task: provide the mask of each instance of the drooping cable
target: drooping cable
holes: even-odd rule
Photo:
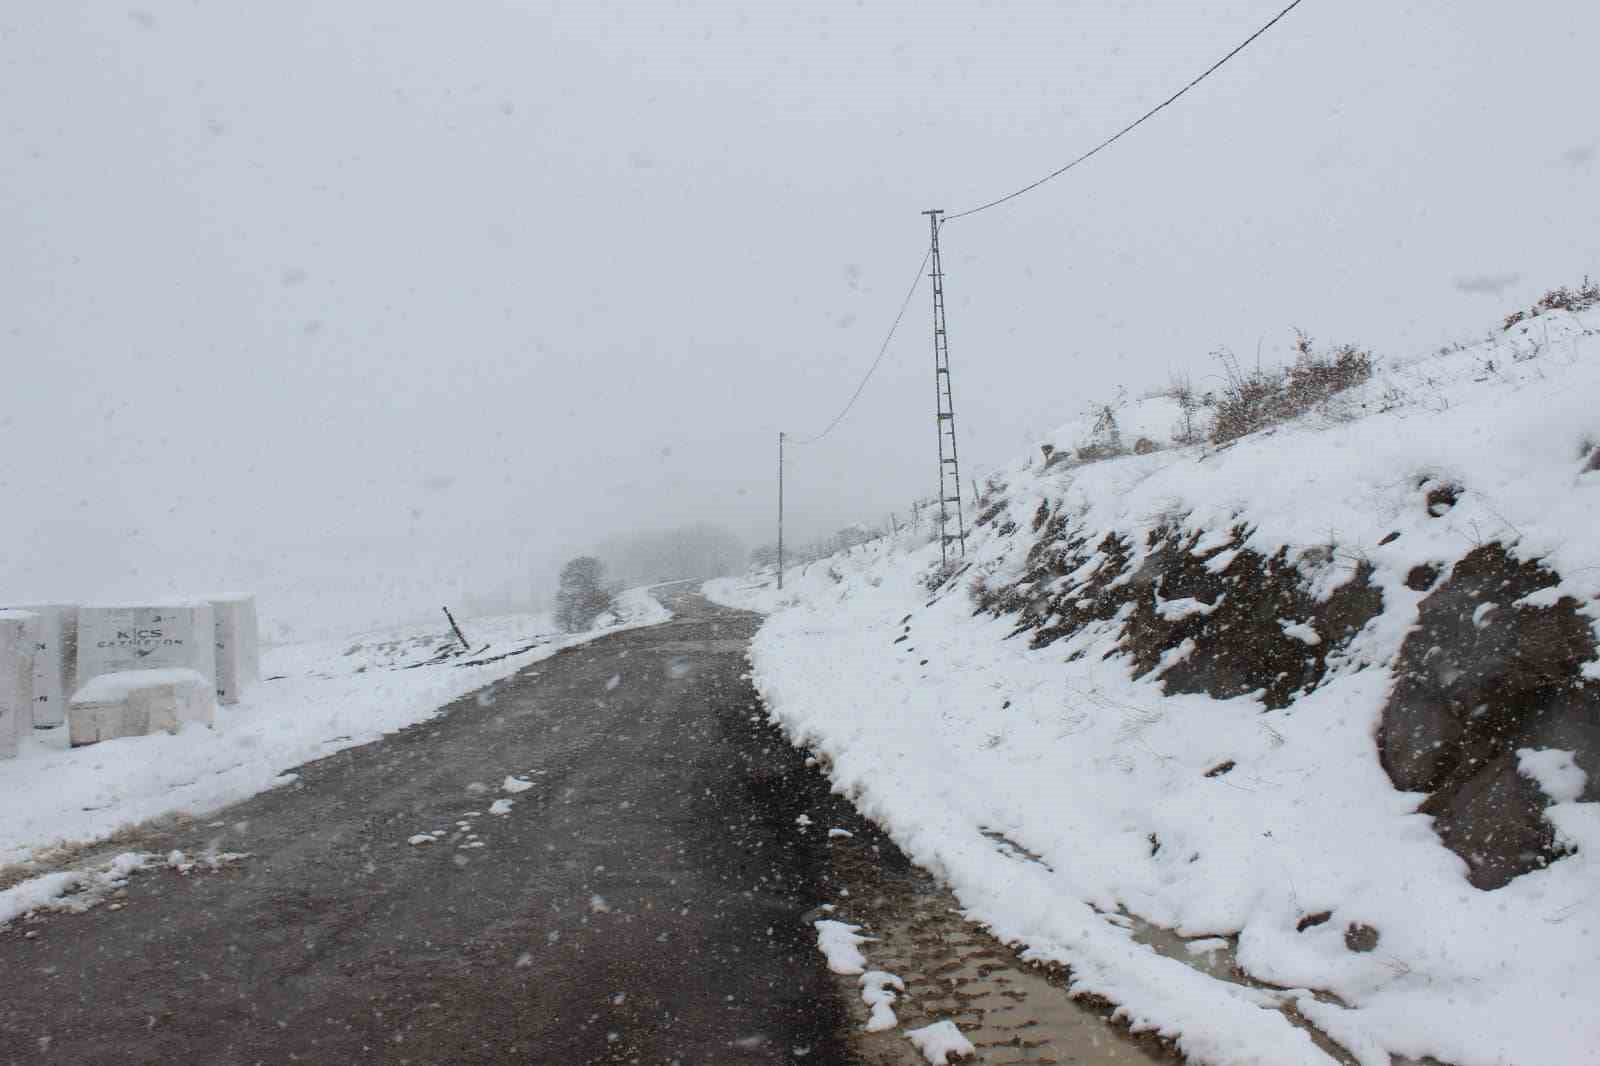
[[[792,436],[786,438],[792,443],[804,445],[817,443],[826,437],[844,420],[861,396],[869,382],[883,361],[891,343],[920,284],[931,254],[931,248],[923,254],[912,283],[884,339],[876,356],[847,402],[837,415],[820,433],[808,438]]]
[[[1066,173],[1104,150],[1130,132],[1178,100],[1227,63],[1268,31],[1305,0],[1293,0],[1287,6],[1224,56],[1173,94],[1108,138],[1056,170],[1004,196],[965,210],[947,215],[942,223],[946,223],[978,213],[1011,201]]]

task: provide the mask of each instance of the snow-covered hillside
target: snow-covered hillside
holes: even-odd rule
[[[263,683],[246,691],[238,704],[218,706],[213,728],[190,726],[177,733],[124,738],[74,749],[68,747],[65,728],[38,732],[23,741],[19,758],[0,762],[0,785],[8,798],[0,829],[0,867],[29,861],[57,846],[92,842],[143,820],[174,813],[201,814],[294,780],[293,767],[375,739],[425,719],[456,698],[481,689],[484,701],[493,699],[490,685],[560,650],[602,634],[665,621],[670,614],[642,588],[623,593],[616,614],[604,615],[595,631],[561,635],[547,616],[523,614],[461,621],[473,649],[465,654],[444,626],[397,629],[334,641],[280,646],[263,652]]]
[[[1078,420],[989,482],[961,572],[942,582],[928,529],[913,530],[789,572],[782,594],[765,578],[710,583],[714,599],[771,612],[751,652],[758,685],[778,721],[829,761],[832,778],[918,862],[948,879],[971,916],[1036,958],[1069,965],[1075,992],[1107,996],[1135,1028],[1161,1031],[1196,1062],[1285,1064],[1333,1061],[1290,1017],[1305,1018],[1365,1066],[1430,1057],[1461,1066],[1594,1064],[1600,1043],[1600,727],[1600,663],[1594,655],[1600,592],[1600,329],[1565,311],[1534,316],[1478,345],[1397,366],[1378,364],[1372,378],[1301,417],[1221,446],[1170,447],[1175,408],[1164,398],[1118,408],[1124,449],[1148,435],[1158,449],[1093,463],[1050,461],[1095,442],[1095,420]],[[1535,849],[1486,857],[1504,826],[1537,837]],[[1149,923],[1181,933],[1189,950],[1154,951]],[[1232,955],[1248,980],[1205,963]],[[1412,792],[1395,787],[1407,774],[1431,784]],[[1516,801],[1526,792],[1535,802],[1514,824]]]

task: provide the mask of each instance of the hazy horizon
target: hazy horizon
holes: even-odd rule
[[[267,633],[417,616],[452,597],[488,600],[551,583],[560,561],[626,532],[712,521],[753,545],[772,540],[777,431],[813,435],[835,415],[873,358],[926,246],[926,207],[957,211],[1003,194],[1059,166],[1189,80],[1277,11],[1282,1],[991,3],[632,4],[285,0],[267,7],[156,0],[127,5],[65,1],[0,14],[4,66],[5,280],[6,458],[0,461],[0,600],[120,598],[244,585],[260,590]],[[1600,11],[1542,0],[1526,4],[1309,0],[1213,78],[1101,157],[1007,206],[949,224],[944,233],[955,400],[967,477],[1005,462],[1091,401],[1216,372],[1213,349],[1284,359],[1295,329],[1402,357],[1483,333],[1547,289],[1600,271],[1600,122],[1571,72],[1587,69]],[[883,518],[936,486],[926,287],[852,416],[821,445],[791,448],[786,499],[796,541]]]

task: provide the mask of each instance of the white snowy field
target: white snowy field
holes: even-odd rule
[[[75,749],[68,747],[65,726],[25,737],[17,759],[0,761],[0,866],[29,862],[36,853],[55,846],[93,842],[146,819],[178,812],[199,815],[292,781],[294,767],[422,721],[453,700],[498,681],[565,648],[607,633],[664,622],[670,615],[645,589],[624,592],[616,614],[603,617],[598,627],[582,634],[560,634],[547,615],[527,614],[460,620],[472,650],[464,655],[446,625],[403,628],[344,639],[271,648],[263,651],[262,683],[246,691],[239,704],[219,707],[212,728],[188,726],[178,733],[119,739]]]
[[[1380,765],[1374,737],[1391,675],[1350,663],[1391,664],[1423,598],[1402,580],[1417,563],[1458,558],[1475,545],[1498,539],[1564,576],[1539,602],[1570,594],[1600,620],[1600,469],[1600,332],[1565,314],[1549,315],[1473,348],[1379,370],[1373,381],[1319,412],[1218,450],[1177,449],[1048,471],[1036,453],[1000,473],[1010,510],[970,536],[967,574],[935,595],[922,583],[940,558],[925,529],[878,541],[787,573],[782,594],[765,578],[709,582],[711,599],[770,613],[751,649],[755,680],[777,722],[828,760],[832,779],[918,863],[947,879],[971,917],[1034,957],[1070,965],[1074,991],[1107,996],[1133,1026],[1171,1036],[1192,1062],[1283,1066],[1334,1061],[1283,1014],[1290,1003],[1366,1066],[1429,1055],[1458,1066],[1576,1066],[1600,1062],[1600,804],[1576,801],[1585,780],[1567,752],[1525,751],[1520,764],[1552,800],[1546,815],[1573,853],[1493,891],[1478,890],[1417,809],[1424,795],[1396,791]],[[1114,655],[1117,626],[1094,627],[1038,651],[1011,635],[1016,619],[976,616],[967,583],[979,577],[1000,586],[1022,574],[1030,519],[1041,504],[1060,505],[1092,535],[1118,529],[1143,551],[1143,533],[1164,521],[1223,534],[1240,521],[1254,528],[1247,546],[1263,554],[1319,548],[1324,595],[1350,578],[1352,554],[1369,563],[1386,603],[1319,690],[1278,711],[1254,697],[1163,696],[1157,671],[1137,681]],[[1221,980],[1137,942],[1129,915],[1193,938],[1234,937],[1239,965],[1271,990]],[[1464,489],[1450,513],[1434,516],[1418,504],[1418,478],[1448,479]],[[1352,924],[1379,931],[1376,950],[1354,952],[1344,938]],[[1089,425],[1080,419],[1055,435],[1063,447],[1082,439]],[[1006,516],[1021,528],[1010,538],[995,531]]]

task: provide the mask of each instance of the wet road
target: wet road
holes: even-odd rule
[[[759,619],[682,594],[666,596],[676,620],[572,648],[410,730],[303,767],[299,783],[241,804],[187,830],[134,842],[138,850],[249,851],[250,858],[215,873],[148,872],[130,881],[124,908],[45,916],[0,934],[0,1062],[37,1063],[849,1063],[847,1010],[801,915],[835,893],[824,833],[796,829],[801,812],[879,839],[757,714],[743,651]],[[509,774],[533,784],[514,796],[499,788]],[[496,797],[513,801],[509,814],[489,813]],[[435,844],[411,845],[409,838],[439,830]]]

